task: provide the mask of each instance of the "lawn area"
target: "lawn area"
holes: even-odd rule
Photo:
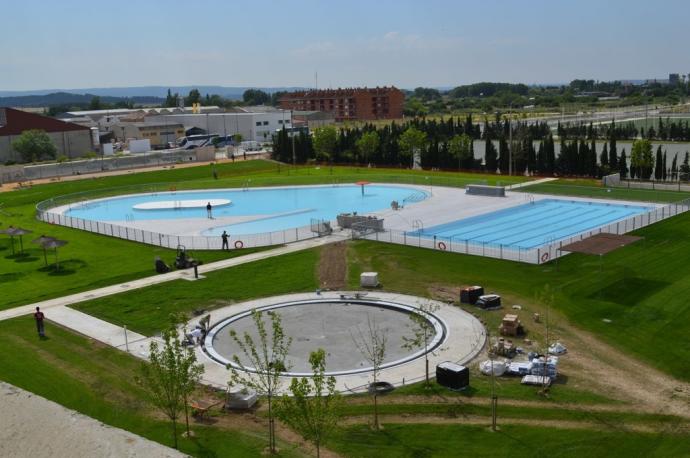
[[[497,177],[493,175],[372,168],[308,166],[291,167],[268,161],[256,161],[216,164],[217,180],[212,178],[212,169],[207,165],[70,181],[54,182],[0,194],[3,214],[0,220],[2,228],[12,225],[32,230],[33,234],[23,237],[27,256],[11,257],[10,240],[5,236],[0,237],[0,284],[6,292],[0,310],[139,278],[153,274],[153,261],[156,255],[169,262],[175,257],[173,251],[41,222],[35,219],[35,206],[38,202],[64,195],[79,193],[93,197],[131,192],[135,187],[138,191],[175,188],[181,189],[338,183],[348,183],[363,179],[380,182],[457,186],[480,182],[495,183],[498,178],[504,183],[525,181],[524,177]],[[70,243],[60,250],[61,272],[57,275],[49,268],[44,268],[43,251],[29,241],[42,234],[53,236],[66,240]],[[234,251],[230,253],[205,251],[194,254],[206,262],[242,254]]]
[[[645,240],[604,256],[601,272],[598,258],[574,253],[559,260],[557,270],[554,263],[540,266],[516,263],[487,258],[460,255],[397,245],[362,241],[352,244],[349,270],[351,286],[356,286],[361,271],[377,271],[385,289],[428,296],[430,286],[436,284],[456,286],[478,284],[507,297],[510,303],[525,304],[533,303],[537,294],[548,283],[555,291],[555,307],[562,312],[576,325],[601,336],[611,344],[682,380],[690,380],[687,363],[690,358],[690,302],[690,272],[687,268],[687,255],[690,251],[690,214],[686,213],[636,231]]]
[[[36,339],[35,325],[29,316],[0,322],[0,379],[47,398],[110,425],[124,429],[171,447],[172,443],[170,422],[162,420],[161,414],[150,405],[141,389],[134,381],[141,362],[125,353],[49,324],[47,328],[48,340]],[[181,450],[193,456],[206,457],[222,457],[226,456],[253,457],[260,455],[267,444],[267,435],[262,429],[250,431],[194,424],[193,428],[198,436],[192,440],[179,437]],[[304,456],[290,444],[281,443],[282,456]]]
[[[319,251],[312,249],[241,265],[231,268],[207,273],[205,280],[194,282],[179,280],[76,304],[74,308],[121,326],[126,325],[133,331],[148,335],[158,334],[168,324],[170,314],[181,312],[189,314],[194,310],[206,310],[244,300],[293,292],[313,291],[319,286],[315,274],[315,267],[318,263]]]
[[[376,434],[367,426],[355,425],[339,429],[329,443],[329,447],[345,455],[353,457],[425,457],[473,456],[550,457],[578,456],[597,457],[677,457],[686,456],[690,447],[690,437],[679,435],[634,433],[619,431],[565,429],[550,427],[533,427],[521,425],[503,425],[498,432],[492,432],[488,427],[456,424],[384,424],[384,430]]]
[[[657,190],[637,189],[602,187],[600,180],[588,179],[560,179],[552,182],[530,185],[516,190],[520,192],[596,198],[635,201],[668,203],[675,202],[685,199],[690,198],[690,193],[686,192]]]

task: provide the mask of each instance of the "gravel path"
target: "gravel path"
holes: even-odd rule
[[[112,427],[41,397],[0,381],[0,456],[21,458],[26,457],[38,458],[47,457],[98,457],[102,458],[117,457],[177,458],[186,456],[180,452],[121,429]]]

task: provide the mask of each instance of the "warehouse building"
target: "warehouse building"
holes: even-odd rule
[[[22,132],[33,129],[45,131],[48,135],[57,149],[57,156],[65,155],[69,158],[81,157],[94,150],[91,129],[88,127],[36,114],[10,108],[0,108],[0,162],[22,162],[21,154],[13,149],[12,143]]]

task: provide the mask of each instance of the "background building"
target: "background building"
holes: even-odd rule
[[[23,162],[20,154],[12,148],[12,143],[23,131],[34,129],[45,131],[48,135],[57,149],[57,156],[63,155],[70,158],[81,157],[94,150],[91,129],[88,127],[36,114],[10,108],[0,108],[0,162]]]
[[[178,123],[132,122],[124,122],[113,125],[111,129],[116,139],[123,141],[130,139],[148,139],[152,148],[157,149],[167,147],[168,143],[172,142],[181,137],[185,136],[185,129],[183,125]]]
[[[167,124],[182,124],[186,130],[193,128],[201,129],[205,132],[211,134],[217,134],[221,136],[233,135],[237,133],[241,134],[244,141],[270,142],[275,131],[285,126],[289,128],[292,124],[289,111],[280,110],[255,112],[211,113],[201,114],[180,114],[153,116],[145,117],[145,123]]]
[[[402,117],[403,113],[404,94],[398,88],[392,87],[334,89],[299,91],[287,94],[280,99],[280,108],[301,111],[317,111],[333,113],[335,121],[358,120],[395,119]]]

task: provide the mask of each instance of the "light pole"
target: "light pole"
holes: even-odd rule
[[[509,176],[512,176],[512,151],[513,147],[512,142],[512,102],[510,103],[509,118],[509,142],[508,146],[509,158]]]

